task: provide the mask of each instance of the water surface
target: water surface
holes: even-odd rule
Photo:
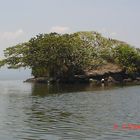
[[[96,88],[91,85],[58,85],[54,86],[50,85],[40,84],[23,83],[22,81],[0,81],[0,140],[95,140],[113,140],[111,139],[120,140],[140,140],[140,130],[124,130],[119,127],[119,129],[114,129],[114,125],[116,122],[120,127],[123,123],[140,124],[140,86],[114,87],[98,87]]]

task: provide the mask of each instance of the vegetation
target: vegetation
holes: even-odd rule
[[[0,66],[6,65],[10,68],[14,68],[16,69],[22,67],[28,67],[32,69],[32,75],[35,77],[47,77],[63,79],[64,78],[71,78],[77,75],[84,74],[85,70],[89,70],[96,69],[108,63],[112,63],[121,66],[122,70],[124,70],[129,73],[130,72],[139,72],[140,68],[140,50],[133,47],[123,42],[103,37],[98,33],[94,32],[78,32],[71,34],[59,34],[55,33],[45,34],[40,34],[33,38],[32,38],[27,42],[14,46],[7,48],[4,52],[5,58],[0,61]]]
[[[129,46],[129,45],[124,44],[124,45],[117,46],[114,50],[115,50],[115,59],[118,64],[122,65],[123,68],[127,70],[127,72],[131,72],[129,73],[139,71],[140,65],[140,52],[136,51],[138,50],[134,48]]]

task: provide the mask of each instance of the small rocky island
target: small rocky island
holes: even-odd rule
[[[85,84],[91,83],[91,84],[96,86],[97,85],[101,85],[103,83],[107,85],[109,84],[113,85],[118,84],[140,84],[140,73],[135,73],[131,74],[127,73],[121,69],[118,65],[110,64],[108,64],[103,66],[99,69],[87,71],[86,70],[85,74],[81,75],[75,75],[75,76],[71,78],[61,79],[56,79],[50,78],[43,76],[45,77],[39,77],[27,79],[27,80],[23,82],[27,82],[44,83],[61,83],[72,84],[87,83]]]
[[[27,67],[32,70],[32,74],[35,78],[27,79],[26,82],[49,83],[91,83],[95,84],[106,83],[114,83],[112,84],[121,83],[131,83],[140,84],[140,49],[134,47],[124,42],[113,39],[103,37],[102,35],[96,32],[77,32],[72,34],[60,34],[56,33],[44,34],[40,34],[32,38],[27,42],[22,43],[8,48],[4,51],[5,57],[4,59],[0,61],[1,66],[7,65],[9,69],[10,68],[16,69],[22,67]]]

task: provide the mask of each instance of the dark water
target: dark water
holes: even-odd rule
[[[135,124],[140,125],[140,86],[114,87],[106,87],[94,88],[91,84],[90,86],[86,85],[63,85],[54,87],[50,85],[36,85],[29,83],[22,83],[22,81],[0,81],[0,140],[66,140],[140,140],[140,129],[135,130],[125,129],[121,127],[124,123],[128,124]],[[115,122],[120,128],[114,129]]]

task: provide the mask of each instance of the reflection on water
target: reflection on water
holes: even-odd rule
[[[91,140],[95,139],[100,140],[107,140],[111,139],[122,140],[126,140],[139,139],[140,135],[140,130],[119,130],[121,129],[114,130],[113,128],[114,122],[120,125],[124,123],[131,123],[140,124],[140,103],[139,105],[140,99],[139,86],[121,87],[95,87],[91,85],[55,85],[55,86],[43,84],[39,84],[23,83],[20,81],[0,81],[0,139],[5,140],[18,140],[22,139],[27,140],[69,140]]]
[[[58,84],[54,85],[40,84],[34,83],[36,84],[32,84],[32,95],[46,96],[47,95],[52,94],[50,95],[55,94],[59,94],[66,93],[75,92],[90,91],[101,90],[99,91],[103,90],[106,90],[116,88],[115,86],[107,86],[103,84],[101,85],[96,86],[96,87],[91,84]],[[120,88],[120,85],[119,86]]]

